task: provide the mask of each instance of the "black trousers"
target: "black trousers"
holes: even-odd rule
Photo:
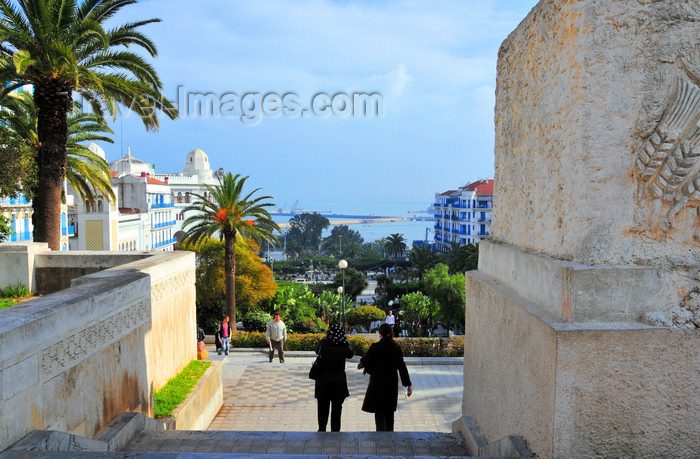
[[[375,418],[376,431],[394,431],[394,411],[389,411],[387,412],[375,412],[374,416]]]
[[[280,362],[283,364],[284,360],[283,341],[280,341],[270,340],[271,345],[271,349],[269,351],[269,361],[272,362],[274,355],[274,350],[277,349]]]
[[[331,432],[340,432],[341,421],[343,399],[330,400],[332,399],[318,398],[317,403],[319,432],[320,431],[325,433],[329,415],[329,410],[331,413]],[[331,404],[332,406],[332,412],[331,409]]]

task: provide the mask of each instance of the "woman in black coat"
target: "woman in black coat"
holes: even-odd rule
[[[347,340],[343,331],[339,325],[334,324],[329,327],[326,338],[322,339],[316,346],[315,351],[321,358],[321,371],[320,376],[315,382],[315,397],[317,401],[319,432],[325,432],[330,410],[331,412],[331,431],[340,432],[342,405],[344,400],[349,394],[345,370],[345,361],[353,356],[353,352]]]
[[[403,357],[401,348],[393,339],[393,331],[390,324],[382,324],[378,330],[381,338],[379,342],[372,344],[366,353],[362,358],[358,368],[364,368],[365,373],[371,374],[364,401],[361,410],[375,414],[376,431],[394,431],[394,413],[397,409],[398,391],[398,382],[397,371],[401,378],[402,385],[408,387],[407,396],[412,396],[412,384]]]

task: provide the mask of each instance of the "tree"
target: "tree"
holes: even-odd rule
[[[399,255],[403,254],[407,247],[406,242],[404,236],[398,233],[392,233],[387,239],[385,243],[385,247],[388,254],[394,257],[395,262],[394,266],[394,270],[396,273],[397,264]]]
[[[105,160],[88,149],[82,142],[101,141],[113,143],[112,139],[104,134],[113,134],[113,130],[94,114],[82,112],[82,107],[78,102],[74,102],[74,106],[68,117],[68,136],[66,146],[67,151],[66,178],[81,199],[94,203],[97,190],[108,199],[114,201],[115,197],[111,185],[111,178],[109,165]],[[37,113],[32,94],[23,90],[16,93],[10,94],[1,100],[4,110],[0,111],[0,117],[14,134],[23,140],[32,151],[32,160],[37,157],[40,148],[37,129]],[[27,195],[33,196],[33,190],[24,189]]]
[[[289,220],[290,228],[287,234],[288,244],[290,240],[295,240],[301,248],[305,249],[320,250],[322,231],[330,226],[330,221],[325,217],[315,212],[313,213],[304,213],[294,216]]]
[[[10,224],[10,220],[6,217],[0,214],[0,243],[4,242],[12,233],[12,230]]]
[[[274,309],[280,309],[282,318],[290,331],[302,333],[317,333],[327,330],[326,324],[316,317],[315,308],[316,310],[317,299],[306,285],[292,282],[280,282],[279,287],[275,295],[273,302]]]
[[[423,289],[423,279],[424,273],[438,263],[438,255],[429,245],[419,245],[414,243],[412,248],[408,253],[411,264],[416,270],[418,275],[420,289]]]
[[[448,326],[455,325],[462,329],[464,328],[465,314],[465,276],[461,272],[450,276],[446,265],[439,264],[426,274],[425,281],[425,289],[427,294],[439,304],[437,315],[439,321]]]
[[[0,123],[0,196],[16,197],[20,192],[24,192],[33,188],[36,180],[35,165],[33,157],[33,152],[26,143],[17,137],[15,133],[8,129],[6,125]],[[24,195],[31,199],[27,192]]]
[[[361,246],[364,242],[364,240],[358,231],[350,229],[348,225],[337,225],[332,228],[331,233],[323,242],[325,248],[334,252],[342,256],[343,253],[347,253],[347,249],[354,243]]]
[[[184,222],[183,227],[187,234],[187,239],[196,244],[217,233],[225,244],[225,256],[224,265],[227,314],[234,325],[236,321],[236,242],[239,234],[244,243],[250,240],[260,243],[262,240],[280,243],[273,233],[273,229],[279,231],[279,227],[272,219],[266,208],[275,205],[267,200],[272,196],[252,197],[260,188],[244,195],[243,188],[248,177],[241,178],[239,174],[233,175],[229,172],[219,178],[219,184],[214,186],[206,185],[208,195],[191,194],[200,201],[195,202],[182,209],[181,214],[191,213]]]
[[[452,240],[443,256],[446,265],[448,266],[450,274],[461,273],[471,270],[477,269],[478,265],[478,244],[458,244]]]
[[[47,242],[52,250],[60,249],[60,203],[67,162],[68,114],[72,106],[74,92],[78,93],[90,105],[93,112],[101,118],[106,110],[114,117],[119,104],[127,106],[141,117],[147,129],[158,129],[158,112],[162,111],[170,118],[177,118],[177,110],[162,94],[163,86],[154,68],[140,54],[124,49],[130,47],[142,50],[152,57],[157,55],[155,44],[138,29],[159,20],[150,19],[114,26],[114,17],[123,7],[133,4],[136,0],[23,0],[15,3],[10,0],[0,0],[0,76],[4,89],[0,94],[0,98],[25,85],[33,85],[37,114],[37,130],[39,142],[39,152],[36,159],[38,182],[33,200],[34,216],[34,241]],[[104,28],[109,20],[111,28]]]
[[[419,335],[431,327],[432,318],[435,313],[436,307],[435,303],[432,299],[420,292],[412,292],[401,297],[401,306],[403,313],[402,318],[404,322],[404,328],[410,328],[412,332],[417,333]]]
[[[184,244],[183,249],[195,251],[197,256],[196,275],[197,323],[203,326],[211,332],[226,314],[226,299],[224,266],[225,252],[225,243],[209,237],[198,244]],[[271,271],[256,254],[257,245],[251,241],[244,243],[238,239],[236,251],[236,302],[238,310],[243,314],[257,307],[274,296],[278,286],[274,281]]]
[[[359,271],[353,268],[347,267],[349,268],[345,268],[345,282],[344,280],[345,287],[344,294],[354,301],[359,294],[366,288],[368,284],[363,274]],[[343,285],[343,273],[337,272],[332,283],[333,287],[337,288]]]

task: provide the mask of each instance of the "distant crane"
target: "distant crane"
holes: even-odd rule
[[[300,206],[300,202],[297,200],[296,200],[290,210],[290,213],[295,214],[297,210],[298,210]]]

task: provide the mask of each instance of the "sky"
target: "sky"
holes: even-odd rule
[[[435,193],[457,188],[473,180],[494,177],[494,130],[493,113],[497,54],[501,43],[537,2],[533,0],[403,1],[276,0],[256,1],[144,0],[121,11],[114,23],[153,17],[163,20],[142,29],[158,46],[159,56],[152,62],[164,84],[164,95],[177,104],[181,117],[174,121],[162,117],[159,131],[147,132],[136,115],[125,110],[113,125],[115,144],[102,144],[110,161],[120,158],[130,148],[133,156],[155,164],[157,173],[181,172],[188,152],[197,147],[205,151],[214,170],[219,168],[249,177],[248,184],[273,197],[276,206],[289,208],[296,200],[303,209],[387,214],[433,202]],[[207,93],[213,113],[196,106],[194,93]],[[377,101],[368,115],[360,103],[363,93]]]

